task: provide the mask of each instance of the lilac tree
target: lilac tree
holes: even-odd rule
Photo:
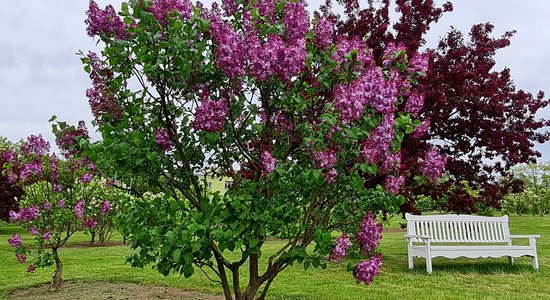
[[[378,64],[366,44],[360,39],[336,36],[331,19],[310,18],[304,1],[225,1],[210,8],[184,0],[155,0],[124,2],[118,14],[111,5],[103,9],[91,0],[86,21],[88,34],[104,44],[101,53],[82,53],[82,60],[93,84],[86,94],[103,140],[98,143],[80,142],[78,148],[94,162],[100,172],[126,183],[136,200],[128,204],[123,232],[136,252],[128,259],[134,267],[151,263],[164,276],[174,271],[189,277],[198,269],[221,284],[226,299],[263,299],[277,274],[293,263],[319,267],[331,255],[333,230],[360,223],[367,210],[376,211],[382,207],[398,207],[404,201],[398,194],[404,179],[400,165],[400,145],[405,136],[425,127],[415,116],[421,104],[421,94],[416,88],[417,78],[426,75],[426,57],[408,53],[393,45],[389,46],[383,63]],[[369,283],[381,264],[381,255],[376,255],[353,269],[357,281]],[[204,176],[230,176],[234,187],[224,194],[207,192]],[[260,267],[263,246],[270,235],[285,240],[281,247],[264,260],[267,265]],[[442,156],[425,157],[426,173],[431,175],[442,173]],[[342,256],[347,245],[343,236],[331,256]],[[371,232],[358,240],[362,245],[379,239],[377,232]],[[148,190],[160,196],[140,198]]]

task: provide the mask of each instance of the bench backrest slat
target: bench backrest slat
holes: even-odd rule
[[[489,217],[465,215],[441,215],[417,216],[406,213],[407,225],[407,233],[415,235],[430,235],[432,242],[453,243],[507,243],[510,239],[509,237],[508,216],[498,217]],[[422,239],[414,239],[413,242],[420,242]]]

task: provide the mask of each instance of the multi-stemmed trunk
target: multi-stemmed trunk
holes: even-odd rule
[[[52,250],[55,262],[55,266],[56,266],[52,279],[51,289],[52,291],[56,291],[60,289],[62,281],[62,274],[63,266],[58,254],[58,248],[52,248]]]

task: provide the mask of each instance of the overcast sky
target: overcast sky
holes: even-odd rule
[[[13,141],[24,138],[31,134],[41,134],[53,143],[49,118],[55,114],[61,120],[74,124],[84,119],[90,128],[91,114],[84,91],[91,85],[76,52],[90,50],[99,51],[93,40],[86,35],[84,21],[88,0],[2,0],[3,7],[0,11],[0,134]],[[546,0],[519,1],[515,0],[454,0],[454,11],[446,14],[431,30],[428,39],[428,46],[435,45],[438,39],[452,26],[467,33],[472,24],[489,21],[495,25],[495,35],[500,35],[508,30],[517,30],[510,47],[499,52],[496,57],[498,68],[509,67],[517,87],[535,93],[545,89],[550,97],[550,2]],[[543,154],[542,160],[550,162],[550,144],[536,146]],[[121,0],[98,0],[100,8],[110,3],[119,10]],[[318,7],[320,1],[310,1],[310,10]],[[540,115],[550,119],[550,110],[546,110]]]

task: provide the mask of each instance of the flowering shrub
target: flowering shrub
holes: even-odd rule
[[[346,238],[341,237],[337,251],[332,249],[331,233],[346,216],[354,215],[353,221],[359,224],[365,211],[394,210],[403,202],[399,194],[404,182],[400,150],[402,139],[423,123],[414,117],[422,103],[422,93],[416,90],[416,79],[426,73],[426,57],[410,54],[398,47],[389,49],[384,65],[378,65],[371,51],[362,40],[334,34],[332,19],[310,18],[304,1],[223,1],[208,8],[202,4],[192,5],[186,0],[124,2],[118,16],[113,16],[111,9],[99,10],[93,0],[87,13],[88,34],[104,44],[101,55],[82,55],[95,92],[89,99],[95,121],[104,140],[96,143],[82,141],[78,146],[102,173],[132,185],[132,213],[126,215],[121,226],[135,252],[128,260],[136,267],[151,263],[161,274],[168,275],[174,270],[187,277],[192,276],[196,267],[214,272],[219,279],[227,299],[263,299],[276,275],[289,265],[298,262],[306,266],[324,266],[322,259],[330,255],[337,260],[348,248]],[[234,187],[224,194],[208,193],[200,177],[204,176],[230,176]],[[267,260],[266,268],[259,267],[262,248],[268,236],[278,237],[288,242]],[[369,283],[381,261],[376,257],[356,270],[361,282]],[[245,264],[250,267],[248,285],[241,290],[240,268]],[[163,194],[153,199],[139,197],[146,191]],[[426,170],[433,171],[437,161],[427,160]],[[124,34],[119,34],[118,20],[124,20]],[[233,261],[228,254],[240,251],[239,259]],[[128,82],[141,83],[137,89],[129,88]],[[372,250],[373,241],[368,237],[365,247]],[[314,242],[314,251],[306,251],[306,247]]]

